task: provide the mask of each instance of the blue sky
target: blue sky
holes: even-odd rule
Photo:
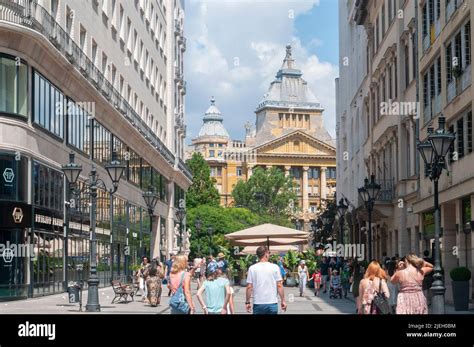
[[[255,124],[255,108],[262,98],[282,63],[285,53],[285,45],[291,42],[297,67],[303,71],[303,78],[308,81],[309,87],[325,108],[324,117],[325,125],[331,135],[335,136],[335,99],[334,80],[338,75],[338,0],[186,0],[185,34],[187,38],[187,50],[185,54],[185,78],[187,82],[186,108],[187,136],[187,144],[197,135],[202,123],[202,117],[209,105],[210,96],[214,96],[224,118],[224,124],[233,139],[243,139],[245,133],[244,124],[248,121]]]

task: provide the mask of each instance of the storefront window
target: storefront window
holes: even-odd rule
[[[26,201],[27,179],[28,178],[27,171],[27,159],[24,157],[7,154],[0,154],[0,200]]]
[[[17,58],[4,55],[0,55],[0,112],[22,115],[26,117],[27,113],[27,65]]]
[[[471,201],[470,197],[469,197],[462,199],[462,226],[463,230],[471,230]]]
[[[142,160],[142,167],[141,171],[142,173],[141,182],[141,186],[142,190],[148,190],[149,187],[152,186],[152,168],[149,163],[148,163],[144,160]]]
[[[130,159],[128,163],[128,178],[129,182],[135,184],[136,186],[140,186],[140,177],[141,163],[141,159],[139,155],[135,152],[133,150],[129,149],[129,159]]]
[[[57,88],[35,70],[34,75],[34,122],[58,137],[63,138],[64,136],[64,117],[66,106],[66,99],[63,93],[58,90]]]
[[[49,168],[34,161],[33,166],[34,202],[35,206],[46,208],[58,211],[63,211],[63,174],[59,171]]]

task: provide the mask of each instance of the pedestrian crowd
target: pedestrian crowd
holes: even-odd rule
[[[380,262],[374,260],[367,264],[350,259],[323,256],[316,269],[311,274],[305,261],[301,260],[297,268],[297,275],[299,283],[299,295],[303,296],[309,282],[314,288],[314,296],[320,296],[329,292],[329,299],[345,299],[351,292],[355,300],[356,314],[428,314],[429,290],[433,281],[432,275],[433,267],[432,262],[428,257],[429,253],[425,251],[425,257],[421,258],[413,254],[409,254],[402,258],[397,255],[391,258],[386,257]],[[147,257],[143,257],[141,266],[137,273],[139,288],[144,301],[154,307],[160,304],[163,284],[167,286],[171,314],[195,314],[196,306],[192,296],[191,286],[193,278],[197,284],[197,302],[205,314],[235,314],[234,291],[229,280],[228,264],[223,253],[219,253],[217,257],[196,258],[191,261],[184,254],[174,255],[163,264],[157,258],[150,261]],[[287,278],[287,270],[284,266],[282,256],[274,263],[270,262],[270,251],[264,246],[256,248],[257,262],[249,267],[246,279],[245,305],[247,312],[257,314],[278,314],[280,301],[281,312],[287,310],[283,284]]]

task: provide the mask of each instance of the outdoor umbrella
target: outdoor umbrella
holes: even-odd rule
[[[266,223],[225,235],[225,238],[230,241],[231,245],[242,245],[246,246],[251,245],[262,245],[266,244],[268,248],[271,245],[283,245],[306,244],[309,236],[309,233],[290,228],[272,224]]]
[[[294,251],[298,251],[298,247],[293,245],[280,245],[276,246],[273,246],[272,249],[271,253],[277,254],[284,253],[285,253],[291,250]],[[259,246],[246,246],[240,253],[243,255],[251,254],[255,254],[258,247]]]

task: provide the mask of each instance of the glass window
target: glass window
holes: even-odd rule
[[[104,165],[109,163],[111,160],[111,133],[104,127],[99,123],[97,121],[93,121],[94,126],[93,131],[93,159],[97,162]]]
[[[142,160],[141,173],[141,186],[142,190],[148,190],[148,187],[152,186],[152,168],[149,163],[148,163],[144,160]]]
[[[33,117],[35,123],[62,139],[64,135],[64,128],[63,130],[64,121],[65,95],[35,70],[34,75],[34,108],[33,106],[34,113]]]
[[[209,156],[211,157],[215,157],[215,151],[214,150],[210,150],[209,152]]]
[[[242,176],[242,167],[237,167],[236,172],[238,177]]]
[[[59,211],[63,211],[63,175],[60,171],[52,169],[37,162],[33,162],[33,174],[34,194],[33,201],[36,206],[55,210]]]
[[[126,145],[118,138],[115,136],[113,136],[113,152],[115,155],[115,159],[119,161],[120,163],[125,164],[127,163],[128,159],[128,153]]]
[[[141,158],[134,151],[129,148],[128,172],[127,176],[129,181],[130,182],[138,186],[140,186],[140,176]]]
[[[22,62],[22,61],[9,56],[0,55],[0,112],[11,113],[27,117],[27,65]]]
[[[83,152],[89,155],[90,153],[90,126],[91,118],[89,114],[78,104],[71,100],[69,100],[67,104],[68,118],[68,122],[67,126],[68,130],[67,137],[68,144],[69,144]]]

